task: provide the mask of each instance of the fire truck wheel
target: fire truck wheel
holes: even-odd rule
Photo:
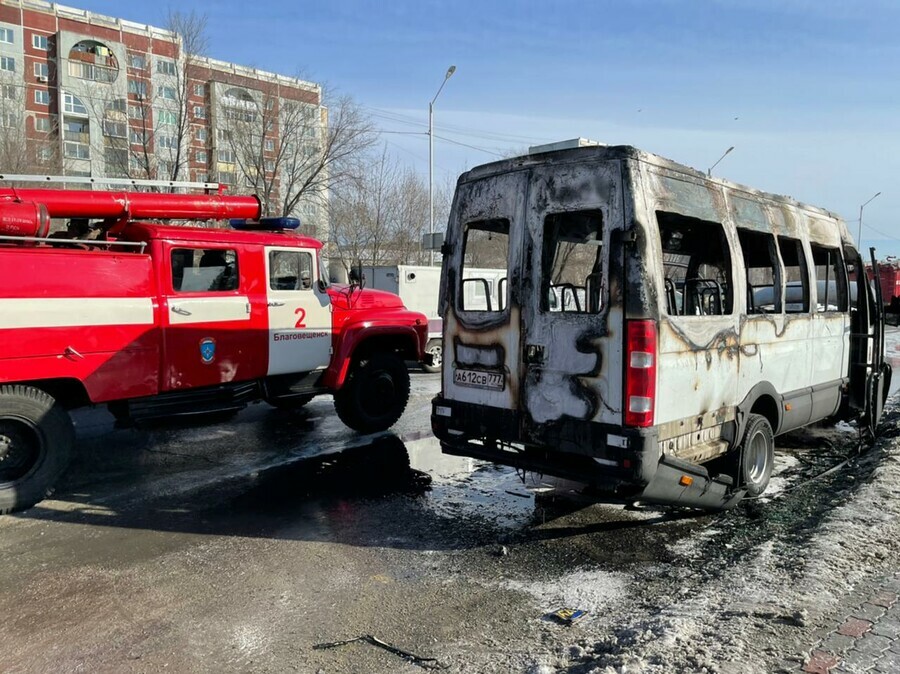
[[[765,417],[755,414],[751,414],[740,446],[736,454],[740,463],[739,468],[740,484],[745,485],[747,492],[747,496],[754,497],[763,493],[768,485],[774,466],[774,436],[771,426]]]
[[[408,402],[410,387],[409,373],[403,360],[392,354],[378,354],[359,362],[353,367],[342,388],[334,394],[335,409],[341,421],[349,427],[363,433],[370,433],[385,430],[394,424],[401,416]]]
[[[441,373],[442,357],[442,339],[433,339],[428,341],[425,348],[425,352],[431,354],[432,358],[432,365],[426,365],[423,363],[421,367],[427,373]]]
[[[28,509],[51,493],[53,485],[72,459],[75,438],[74,428],[68,413],[49,395],[34,387],[16,386],[0,386],[0,514]]]

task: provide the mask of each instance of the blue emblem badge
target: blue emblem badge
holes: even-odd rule
[[[205,364],[210,364],[215,360],[216,342],[214,338],[205,338],[200,341],[200,351],[201,361]]]

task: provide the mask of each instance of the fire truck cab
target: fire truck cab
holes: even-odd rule
[[[428,328],[425,315],[407,310],[396,295],[357,287],[329,285],[323,267],[321,242],[290,230],[300,222],[290,219],[259,220],[259,205],[255,197],[35,190],[0,190],[0,481],[0,513],[24,509],[43,499],[67,464],[74,448],[74,432],[68,409],[105,402],[121,422],[238,409],[260,398],[278,407],[300,407],[319,393],[333,393],[337,415],[350,427],[361,432],[375,432],[392,426],[403,412],[409,396],[409,378],[404,360],[421,361]],[[99,239],[46,237],[47,217],[93,220]],[[143,221],[135,218],[232,219],[230,228],[212,228]]]

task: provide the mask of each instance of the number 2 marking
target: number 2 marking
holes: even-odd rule
[[[306,311],[302,307],[298,307],[295,311],[295,315],[299,315],[294,328],[305,328],[306,326],[304,322],[305,321]]]

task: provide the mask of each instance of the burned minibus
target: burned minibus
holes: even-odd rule
[[[889,385],[890,368],[883,363],[883,310],[844,222],[834,213],[715,178],[633,147],[594,146],[537,153],[476,167],[459,178],[443,250],[442,296],[444,360],[440,394],[433,400],[432,425],[445,453],[474,457],[588,484],[608,501],[668,503],[716,510],[764,492],[774,467],[774,436],[828,418],[855,419],[875,429]],[[466,272],[476,268],[506,268],[497,303],[470,303],[474,287],[488,282]]]

